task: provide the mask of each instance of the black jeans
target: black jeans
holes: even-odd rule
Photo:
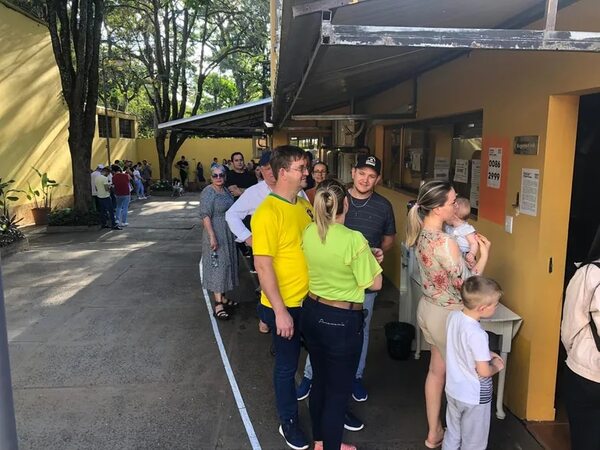
[[[600,384],[580,376],[574,372],[567,366],[565,366],[565,392],[567,411],[569,419],[571,439],[571,445],[573,450],[596,450],[600,449]]]
[[[110,197],[104,198],[97,198],[100,206],[100,220],[103,227],[108,226],[108,222],[110,219],[110,226],[114,227],[116,226],[115,217],[113,209],[113,204]]]
[[[339,450],[342,440],[344,425],[344,417],[362,350],[364,317],[363,310],[345,310],[320,303],[308,297],[304,300],[300,328],[310,355],[313,369],[313,378],[309,406],[312,424],[313,437],[314,441],[323,441],[324,450]]]
[[[269,326],[271,330],[273,342],[275,350],[274,381],[276,404],[279,417],[281,423],[289,422],[291,420],[297,421],[298,417],[298,404],[296,396],[295,377],[297,369],[301,346],[298,328],[300,318],[302,311],[301,307],[288,308],[289,313],[293,319],[294,323],[294,336],[290,339],[283,338],[277,335],[277,330],[275,320],[275,315],[272,309],[265,306],[259,303],[257,310],[260,319]]]

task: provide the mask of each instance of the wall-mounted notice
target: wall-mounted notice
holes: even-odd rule
[[[494,148],[490,147],[488,150],[489,156],[488,165],[487,186],[491,188],[498,189],[500,188],[501,181],[502,165],[502,148]]]
[[[450,159],[446,157],[436,157],[434,164],[434,180],[449,180],[450,163]]]
[[[454,182],[464,183],[468,183],[469,165],[469,160],[463,159],[457,159],[455,165]]]
[[[528,169],[524,168],[522,171],[521,185],[520,200],[520,205],[519,209],[521,213],[532,216],[537,216],[539,185],[539,178],[540,174],[539,169]]]
[[[471,177],[470,200],[470,204],[472,208],[479,208],[480,186],[480,181],[481,161],[475,159],[471,161]]]
[[[410,156],[411,166],[411,170],[419,172],[421,171],[421,169],[422,149],[411,149],[409,152]]]

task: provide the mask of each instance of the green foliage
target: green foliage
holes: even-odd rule
[[[167,180],[160,180],[151,185],[150,190],[153,191],[161,191],[163,192],[168,191],[172,191],[173,187],[171,182]]]
[[[70,208],[65,208],[63,209],[56,209],[50,212],[48,224],[52,226],[92,226],[101,224],[99,214],[96,210],[80,211]]]
[[[52,197],[53,189],[61,185],[54,180],[49,179],[47,172],[41,173],[38,169],[34,168],[33,169],[40,178],[40,189],[34,189],[29,182],[28,187],[27,197],[30,201],[33,200],[36,208],[52,208]],[[40,201],[37,200],[41,197]]]
[[[9,204],[12,202],[16,202],[19,198],[14,194],[20,193],[24,193],[24,190],[10,189],[9,186],[14,183],[14,180],[2,181],[2,178],[0,176],[0,206],[2,209],[1,215],[7,218],[10,218],[10,211]]]
[[[4,247],[12,243],[24,238],[23,233],[19,230],[15,221],[13,216],[12,218],[2,215],[0,217],[0,247]]]

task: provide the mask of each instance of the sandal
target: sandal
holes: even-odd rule
[[[225,303],[215,301],[215,310],[213,314],[214,317],[219,320],[225,321],[229,320],[230,316],[224,308]],[[218,311],[216,310],[219,305],[222,308]]]
[[[258,331],[263,334],[268,334],[270,333],[270,329],[268,325],[261,320],[259,320]]]
[[[239,305],[239,302],[223,297],[223,299],[226,301],[222,301],[222,304],[226,307],[235,307]]]

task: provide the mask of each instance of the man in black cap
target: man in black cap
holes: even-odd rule
[[[383,253],[392,248],[396,235],[395,219],[391,203],[385,198],[373,190],[381,179],[381,162],[376,156],[362,154],[358,156],[356,164],[352,171],[353,186],[348,190],[349,207],[344,224],[348,228],[361,232],[368,242],[379,262],[383,261]],[[368,311],[365,321],[362,350],[352,394],[353,399],[358,402],[367,401],[368,394],[362,382],[368,348],[370,323],[373,313],[374,302],[377,292],[366,289],[363,308]],[[308,397],[312,381],[312,367],[307,363],[303,379],[297,390],[297,396],[299,400]],[[352,431],[362,430],[363,424],[351,415],[345,419],[345,428]]]

